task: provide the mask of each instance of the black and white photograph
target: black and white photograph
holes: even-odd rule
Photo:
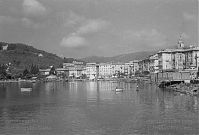
[[[199,135],[199,17],[199,0],[0,0],[0,135]]]

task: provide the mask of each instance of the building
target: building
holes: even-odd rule
[[[192,68],[198,69],[199,65],[198,66],[199,62],[198,58],[199,54],[199,47],[189,47],[191,48],[175,49],[168,49],[158,52],[159,68],[161,71],[164,70],[175,70],[180,71],[186,69],[194,69]]]
[[[126,71],[126,67],[124,63],[115,63],[113,64],[112,65],[112,71],[113,77],[119,77],[124,76]]]
[[[199,53],[199,49],[198,45],[197,47],[192,46],[185,48],[184,43],[182,40],[181,36],[178,42],[178,46],[177,49],[166,49],[162,51],[158,52],[159,68],[161,71],[164,70],[174,70],[181,71],[187,69],[194,69],[198,70],[199,64],[198,66],[199,61],[198,60]]]
[[[55,68],[56,74],[57,76],[68,77],[69,75],[69,70],[64,68],[57,68],[56,70]],[[48,68],[50,69],[39,69],[40,74],[46,76],[50,75],[50,70],[52,69]]]
[[[72,61],[74,62],[70,63],[63,63],[63,67],[64,69],[68,69],[69,73],[69,77],[72,78],[80,78],[85,74],[85,70],[86,70],[84,65],[83,62]]]
[[[5,51],[7,51],[8,47],[8,44],[4,46],[2,46],[2,50]]]
[[[86,66],[86,76],[90,79],[92,80],[97,78],[99,74],[99,66],[95,63],[87,63]]]
[[[159,70],[159,64],[158,66],[159,63],[158,58],[158,54],[154,54],[154,55],[149,56],[149,62],[150,60],[149,68],[149,72],[152,73],[157,73]]]
[[[125,71],[126,75],[130,77],[135,75],[135,72],[139,70],[139,66],[138,62],[140,62],[138,60],[135,60],[131,61],[127,63],[125,63]]]
[[[100,63],[99,66],[99,78],[109,78],[113,76],[113,65],[109,63]]]
[[[50,69],[39,69],[40,74],[45,76],[50,75]]]
[[[139,67],[139,71],[143,72],[146,71],[150,71],[150,59],[149,58],[145,58],[145,59],[139,61],[138,63]]]

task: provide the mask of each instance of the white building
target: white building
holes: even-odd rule
[[[131,75],[129,76],[135,75],[135,72],[139,70],[139,66],[138,62],[140,62],[138,60],[134,60],[132,61],[128,62],[130,63],[125,63],[126,67],[126,68],[128,71],[128,75]]]
[[[158,52],[159,62],[159,69],[162,70],[178,70],[191,69],[193,68],[198,69],[199,65],[199,58],[198,60],[199,52],[199,47],[193,47],[191,48],[186,48],[172,49],[168,49]]]
[[[99,68],[98,70],[97,65],[96,63],[87,63],[86,66],[86,75],[90,80],[91,78],[91,80],[96,78],[98,76],[99,70],[98,72]]]
[[[72,63],[63,63],[63,68],[70,70],[69,71],[69,77],[74,78],[81,78],[85,73],[85,69],[86,71],[84,64],[83,66],[83,62],[72,61],[74,62]]]
[[[100,64],[99,65],[99,78],[109,78],[113,76],[113,65],[109,63],[102,63]]]
[[[159,72],[159,67],[158,54],[153,54],[155,55],[152,55],[149,57],[150,63],[149,71],[152,73],[156,73]]]
[[[113,76],[118,77],[125,74],[125,71],[126,67],[124,63],[115,63],[113,64],[112,65],[112,72]]]

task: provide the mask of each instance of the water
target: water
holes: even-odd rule
[[[47,83],[27,84],[34,88],[32,92],[21,92],[20,89],[24,84],[16,83],[4,84],[0,84],[0,134],[17,134],[21,135],[26,134],[32,135],[36,134],[47,135],[119,135],[162,134],[199,134],[199,97],[184,95],[159,89],[152,85],[148,84],[140,84],[139,91],[136,91],[136,84],[132,83],[121,83],[119,84],[111,82],[57,82],[55,83],[51,82]],[[114,88],[119,85],[125,88],[124,92],[115,93]]]

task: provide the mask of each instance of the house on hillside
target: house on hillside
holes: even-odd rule
[[[2,50],[5,51],[7,51],[8,47],[8,44],[4,46],[2,46]]]

